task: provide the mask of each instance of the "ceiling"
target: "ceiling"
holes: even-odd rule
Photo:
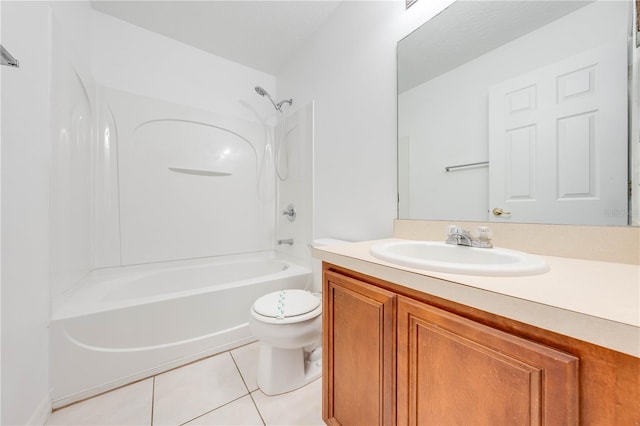
[[[340,1],[328,0],[250,1],[240,0],[186,1],[182,0],[166,1],[120,1],[107,0],[103,1],[92,1],[92,7],[96,10],[216,55],[273,75],[299,50],[314,32],[318,30],[339,5]]]

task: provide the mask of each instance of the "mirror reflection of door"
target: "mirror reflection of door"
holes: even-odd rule
[[[625,225],[635,218],[634,224],[640,223],[639,170],[639,110],[640,49],[630,42],[634,1],[544,1],[508,2],[480,1],[457,1],[398,43],[398,138],[399,218],[456,221],[488,221],[596,225]],[[502,107],[503,130],[515,142],[509,148],[512,162],[509,176],[500,176],[504,194],[495,200],[489,185],[490,173],[496,174],[501,159],[492,159],[492,166],[452,167],[487,161],[491,151],[498,152],[489,141],[489,90],[553,66],[560,67],[543,82],[534,79],[505,91],[514,110],[508,118],[504,116],[507,106]],[[607,58],[607,53],[589,57],[589,51],[615,48],[619,59]],[[619,142],[620,128],[629,132],[624,148]],[[624,98],[623,110],[607,106]],[[535,97],[537,112],[525,112]],[[496,217],[491,211],[498,207],[505,213]],[[534,94],[523,88],[538,84]],[[534,179],[530,174],[534,172],[532,160],[539,169]],[[629,180],[631,180],[632,200],[628,201]],[[627,61],[631,66],[631,79],[627,75]],[[524,212],[526,205],[535,208],[533,212]],[[540,191],[543,187],[549,189],[544,197]],[[619,65],[605,64],[611,59]],[[611,67],[614,76],[606,75]],[[494,186],[497,176],[490,177]],[[629,120],[628,127],[620,120]]]
[[[626,43],[618,43],[594,49],[527,73],[492,87],[489,93],[489,141],[490,163],[489,216],[492,221],[544,222],[552,220],[557,223],[578,224],[623,225],[627,224],[627,170],[620,164],[625,164],[627,156],[627,60]]]

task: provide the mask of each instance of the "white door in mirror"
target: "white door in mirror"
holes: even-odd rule
[[[491,221],[548,222],[552,216],[555,223],[576,224],[627,225],[627,168],[620,166],[627,163],[627,63],[626,40],[614,43],[597,48],[525,74],[491,88],[489,94],[489,135],[490,169],[489,205],[501,208],[503,214],[497,214],[495,208],[489,217]]]

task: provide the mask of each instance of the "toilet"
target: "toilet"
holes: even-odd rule
[[[266,294],[255,301],[250,312],[249,324],[252,334],[261,342],[258,362],[257,377],[258,386],[266,395],[275,395],[291,391],[305,385],[321,376],[322,368],[321,362],[322,304],[320,290],[317,286],[317,293],[299,289],[287,289]],[[346,241],[324,239],[311,242],[312,247],[323,245],[346,243]]]
[[[322,308],[320,295],[297,289],[290,289],[267,294],[257,299],[252,307],[249,324],[253,335],[261,341],[258,365],[257,384],[266,395],[275,395],[296,389],[321,376],[321,349],[320,344],[322,324]],[[304,347],[311,347],[313,351],[307,351]]]

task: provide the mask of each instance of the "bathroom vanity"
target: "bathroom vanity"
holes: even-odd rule
[[[640,328],[638,322],[637,265],[546,257],[552,270],[545,274],[527,277],[479,277],[429,272],[390,264],[372,257],[368,252],[374,242],[365,242],[314,251],[314,256],[323,260],[323,419],[329,424],[405,425],[454,424],[590,424],[629,425],[640,424]],[[583,282],[605,278],[599,304],[613,304],[601,312],[592,312],[589,303],[598,284]],[[568,271],[580,271],[568,280]],[[557,296],[549,297],[549,289],[555,289]],[[560,287],[559,281],[574,281]]]

